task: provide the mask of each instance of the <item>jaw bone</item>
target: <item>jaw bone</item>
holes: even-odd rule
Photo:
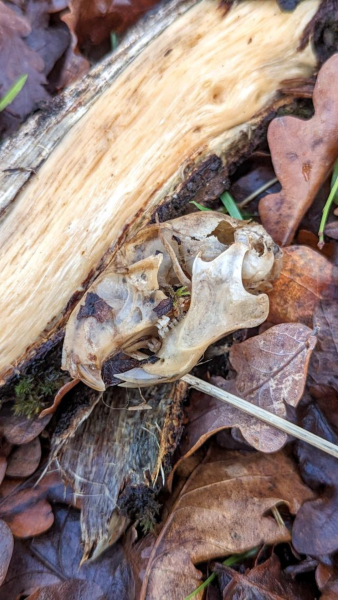
[[[101,373],[103,365],[121,351],[141,359],[140,368],[124,374],[124,381],[131,385],[146,385],[178,378],[195,366],[209,345],[227,334],[240,328],[256,326],[265,320],[268,312],[268,297],[260,293],[267,290],[278,269],[278,248],[260,225],[238,220],[217,212],[191,213],[168,222],[155,224],[145,228],[123,246],[112,263],[93,284],[73,312],[67,325],[63,351],[62,368],[91,387],[100,391],[106,389]],[[186,297],[184,306],[178,302],[179,310],[174,307],[163,313],[163,305],[170,306],[170,294],[175,296],[175,287],[183,285],[191,292],[190,301]],[[143,348],[156,353],[149,362],[149,355],[134,352]]]

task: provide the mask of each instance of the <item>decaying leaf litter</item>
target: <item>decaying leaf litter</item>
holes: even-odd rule
[[[222,203],[213,197],[203,205],[213,212],[188,208],[184,216],[148,226],[128,242],[81,299],[67,325],[62,363],[66,371],[94,389],[90,390],[78,382],[72,389],[66,373],[58,380],[51,371],[42,379],[38,367],[5,388],[0,420],[2,434],[0,504],[1,533],[0,598],[18,597],[41,598],[186,598],[214,571],[213,581],[192,597],[241,598],[336,598],[337,580],[336,460],[200,393],[189,392],[181,382],[173,391],[171,381],[194,368],[194,373],[337,444],[336,321],[336,241],[329,259],[314,245],[293,244],[297,230],[308,230],[306,241],[325,231],[335,239],[335,217],[330,210],[330,224],[319,225],[337,155],[338,108],[333,85],[338,68],[336,55],[322,66],[313,92],[313,81],[298,82],[295,94],[307,99],[313,93],[314,117],[309,103],[303,108],[307,121],[296,116],[275,117],[268,130],[269,147],[262,142],[233,175],[230,192],[247,213],[241,222],[225,215]],[[20,120],[50,94],[87,70],[96,46],[98,56],[104,52],[108,36],[94,4],[71,2],[69,15],[63,14],[67,2],[48,5],[1,3],[1,18],[27,67],[31,105],[23,107],[20,92],[0,117],[3,131],[10,132]],[[67,389],[56,415],[37,418],[38,411],[51,404],[56,391],[65,381]],[[105,498],[105,512],[99,535],[90,516],[99,496]],[[120,32],[131,20],[121,7],[120,20],[108,15],[106,26]],[[130,464],[126,449],[143,447]],[[116,478],[114,461],[124,464],[127,470]],[[131,17],[135,18],[150,5],[139,3]],[[2,84],[7,89],[18,76],[15,53],[13,79]],[[309,224],[305,214],[311,205],[316,215]],[[107,427],[101,422],[100,404],[104,402]],[[121,380],[127,382],[127,391],[116,387]],[[213,563],[227,558],[231,567]],[[109,453],[109,440],[114,440],[115,453]],[[258,224],[257,201],[259,214],[268,233]],[[52,358],[61,366],[60,351]],[[127,418],[130,439],[124,439]],[[130,484],[129,468],[134,469],[135,477]],[[50,45],[55,56],[43,54]],[[76,35],[84,55],[76,50]],[[276,175],[283,189],[276,192]],[[25,406],[31,409],[30,419],[25,416]],[[159,416],[152,422],[148,410]]]

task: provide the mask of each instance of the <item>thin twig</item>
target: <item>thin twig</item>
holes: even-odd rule
[[[338,458],[338,447],[330,442],[272,413],[234,395],[198,378],[189,374],[182,377],[181,379],[194,388],[233,406],[270,425],[315,447],[326,453]]]
[[[253,192],[243,200],[236,205],[240,208],[241,208],[245,206],[255,198],[261,193],[263,192],[271,186],[278,182],[278,178],[273,178],[264,184]]]

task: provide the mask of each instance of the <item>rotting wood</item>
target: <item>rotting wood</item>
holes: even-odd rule
[[[182,381],[151,388],[145,392],[147,402],[153,410],[142,409],[142,398],[137,390],[124,390],[120,388],[111,388],[102,395],[80,384],[73,395],[71,403],[64,404],[52,442],[51,460],[55,459],[63,477],[81,499],[81,525],[84,548],[83,560],[95,558],[121,535],[131,519],[141,519],[144,526],[156,515],[154,493],[159,474],[164,485],[165,474],[168,470],[171,454],[176,448],[177,439],[180,435],[183,416],[182,405],[188,387]],[[84,408],[81,402],[86,396],[89,400]],[[131,406],[136,410],[128,410]]]
[[[232,162],[256,143],[254,133],[274,109],[291,101],[286,95],[278,99],[276,93],[285,79],[311,76],[317,63],[311,44],[299,45],[320,4],[319,0],[305,0],[291,13],[282,13],[274,0],[241,2],[227,11],[213,0],[170,2],[151,21],[133,30],[115,56],[106,60],[89,74],[83,83],[73,87],[56,101],[45,115],[35,118],[2,148],[1,200],[2,220],[0,227],[0,267],[1,295],[0,372],[3,381],[52,344],[76,302],[94,278],[110,260],[121,239],[141,226],[161,203],[169,199],[188,201],[203,189],[215,196],[226,187],[226,173]],[[217,185],[210,185],[218,174]]]

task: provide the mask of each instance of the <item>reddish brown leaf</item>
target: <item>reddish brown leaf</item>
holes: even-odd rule
[[[36,536],[48,530],[52,525],[54,521],[54,516],[50,504],[45,500],[40,500],[31,506],[25,506],[22,512],[16,513],[13,511],[8,514],[3,514],[0,508],[0,512],[3,519],[8,525],[14,536],[23,539]]]
[[[0,0],[0,96],[3,96],[19,77],[24,74],[29,75],[24,87],[7,109],[0,114],[0,133],[4,126],[7,117],[11,118],[14,125],[21,120],[44,101],[50,98],[44,87],[46,83],[44,72],[44,62],[37,52],[31,50],[24,40],[29,34],[31,30],[28,20],[18,15]]]
[[[133,581],[130,569],[125,559],[121,546],[117,544],[96,561],[79,566],[82,555],[80,521],[80,515],[78,511],[62,507],[56,507],[55,524],[47,533],[31,540],[24,541],[20,540],[15,541],[13,557],[5,581],[0,589],[0,600],[8,600],[19,596],[32,594],[41,588],[80,579],[91,589],[89,583],[93,582],[101,589],[105,599],[115,598],[119,600],[135,600]],[[75,596],[61,596],[58,600],[73,600],[73,598],[83,598],[82,594]],[[51,599],[56,600],[55,594]]]
[[[269,294],[270,304],[270,311],[268,319],[271,323],[292,322],[300,322],[312,327],[313,314],[321,299],[338,299],[338,290],[336,286],[338,281],[338,274],[337,267],[333,266],[328,260],[317,252],[305,246],[292,246],[283,250],[283,264],[280,276],[273,286],[273,291]]]
[[[7,440],[9,442],[16,445],[26,444],[30,442],[41,433],[51,419],[51,414],[41,419],[37,418],[29,419],[23,416],[16,416],[5,406],[0,413],[0,430],[2,434]]]
[[[280,561],[276,555],[273,554],[268,560],[245,573],[239,573],[232,569],[223,565],[216,565],[216,572],[226,584],[223,590],[223,600],[229,600],[313,600],[313,594],[314,590],[293,580],[285,575],[281,569]]]
[[[12,534],[9,528],[3,520],[0,520],[0,586],[1,586],[6,576],[7,572],[9,566],[13,551],[14,543]]]
[[[192,473],[182,490],[158,537],[149,561],[142,589],[140,600],[154,600],[159,598],[182,599],[191,592],[200,581],[201,575],[194,565],[200,562],[229,554],[246,551],[264,542],[270,544],[288,540],[289,534],[288,529],[277,524],[275,520],[266,514],[279,503],[286,503],[292,513],[296,513],[304,500],[309,498],[310,492],[301,482],[293,463],[281,452],[269,456],[231,452],[214,447],[210,449],[206,459]],[[201,594],[195,597],[200,600]]]
[[[327,565],[319,562],[316,572],[316,580],[318,587],[322,593],[320,597],[323,600],[336,600],[338,596],[338,570],[331,565]]]
[[[158,2],[158,0],[133,0],[126,2],[123,0],[105,0],[101,1],[95,0],[70,0],[69,5],[70,12],[63,17],[64,22],[66,22],[70,30],[75,32],[80,46],[89,42],[94,45],[99,45],[107,39],[109,39],[111,32],[122,33],[143,14]]]
[[[233,346],[230,352],[230,361],[237,373],[236,379],[227,381],[220,377],[212,377],[212,383],[282,417],[287,418],[286,404],[295,407],[302,396],[305,385],[309,360],[316,341],[311,330],[307,326],[296,324],[282,324],[271,328],[260,335]],[[262,452],[273,452],[278,450],[287,442],[287,435],[214,398],[201,393],[193,392],[188,413],[189,422],[181,443],[182,454],[192,454],[207,438],[226,427],[239,427],[247,442]]]
[[[283,188],[280,193],[267,196],[260,201],[259,210],[263,225],[277,243],[281,245],[289,245],[303,216],[311,204],[319,188],[331,170],[338,155],[338,88],[336,82],[336,74],[338,67],[338,57],[336,53],[324,64],[319,73],[313,95],[315,114],[310,120],[306,121],[289,116],[278,117],[271,122],[268,131],[268,140],[276,174]]]
[[[6,474],[10,477],[27,477],[33,474],[38,467],[41,457],[41,447],[39,438],[36,438],[29,443],[22,445],[14,449],[8,459],[8,464]]]
[[[40,534],[50,528],[53,522],[53,514],[49,501],[54,502],[61,502],[74,506],[78,506],[78,500],[69,489],[65,487],[58,473],[54,471],[45,475],[37,485],[36,478],[27,480],[10,479],[6,478],[3,482],[0,488],[0,515],[9,526],[16,537],[25,538]]]

